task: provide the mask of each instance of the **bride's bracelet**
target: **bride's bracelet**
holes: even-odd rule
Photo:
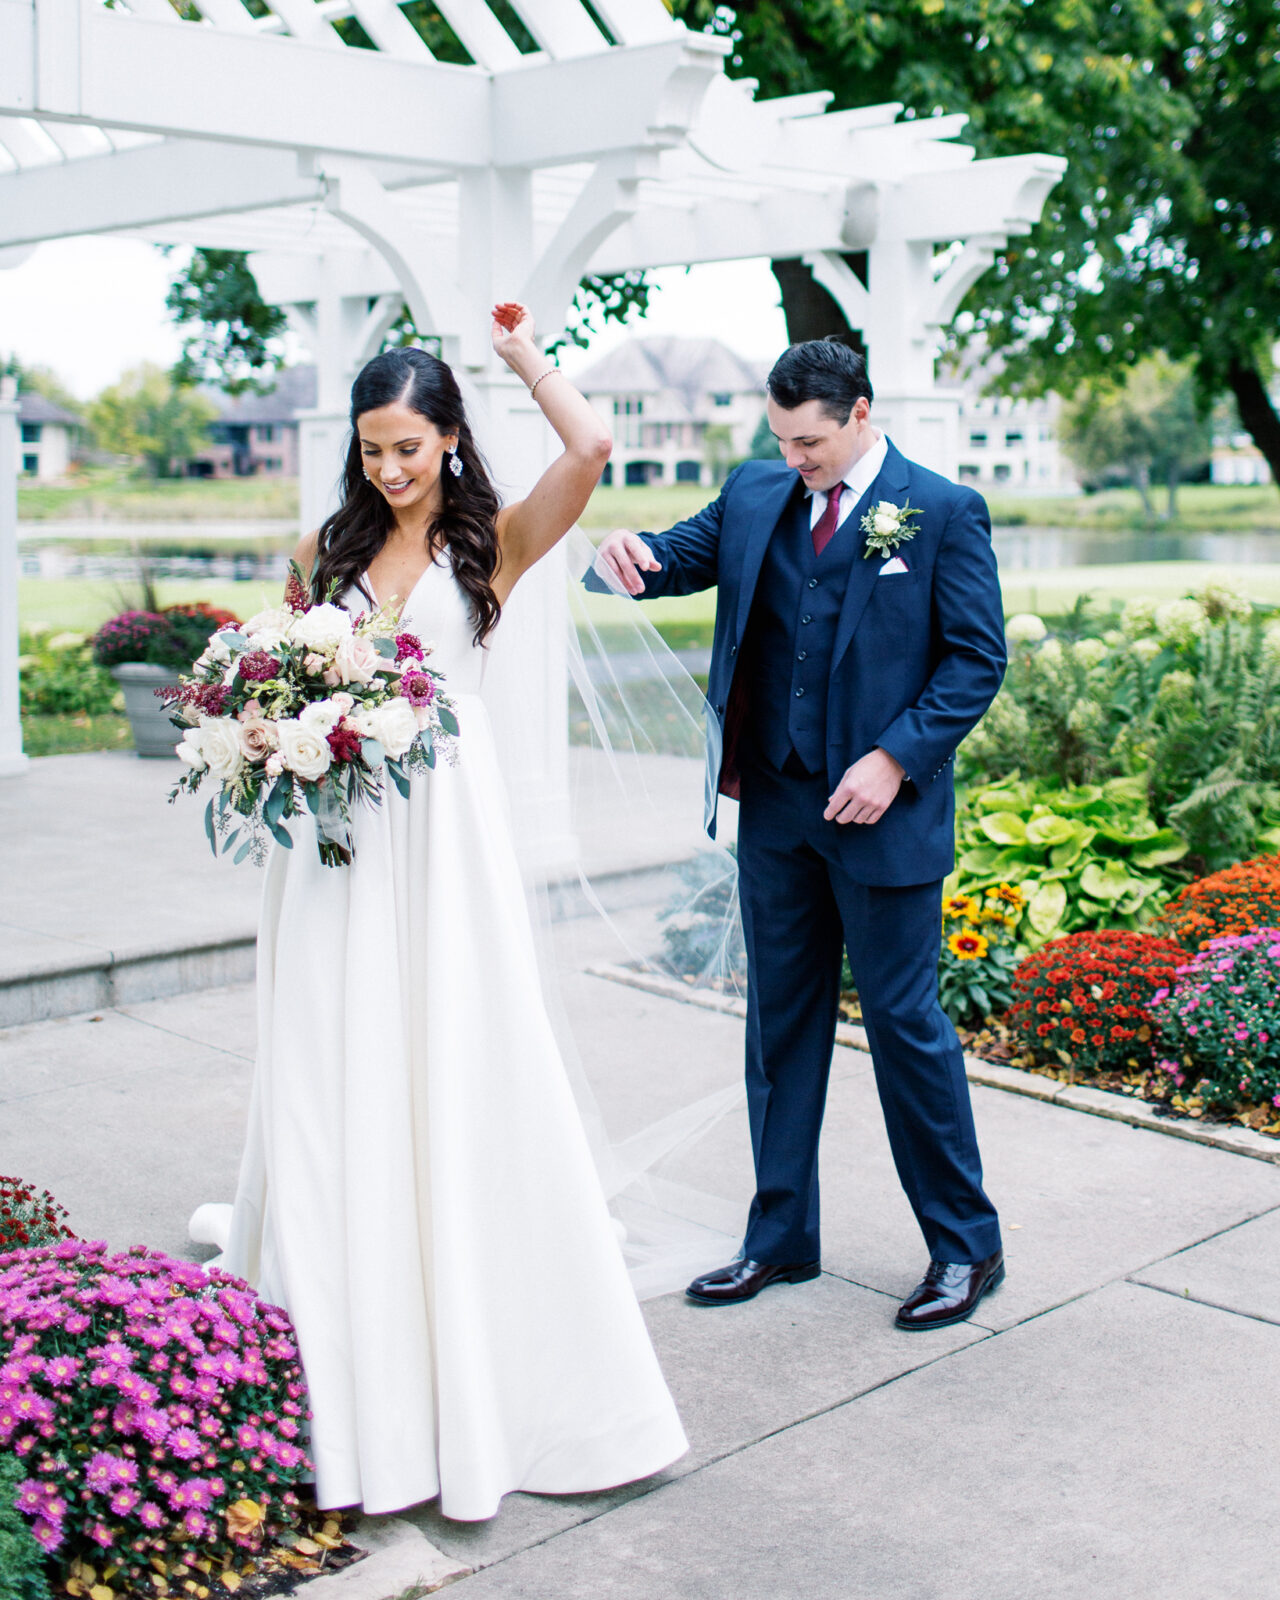
[[[531,396],[536,395],[536,390],[538,386],[543,380],[546,377],[560,371],[557,365],[553,365],[545,370],[530,386],[530,392]]]

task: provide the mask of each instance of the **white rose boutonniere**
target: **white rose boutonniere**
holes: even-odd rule
[[[881,501],[869,509],[862,519],[861,528],[866,537],[865,559],[875,554],[888,556],[901,544],[913,538],[918,531],[918,525],[911,520],[921,514],[920,509],[907,505],[899,506],[890,501]]]

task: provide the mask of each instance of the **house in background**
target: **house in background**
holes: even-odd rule
[[[232,398],[215,389],[205,391],[219,409],[219,417],[209,427],[207,445],[187,462],[186,475],[194,477],[222,478],[261,475],[296,477],[298,472],[298,413],[315,407],[317,388],[315,366],[300,365],[280,370],[274,389],[265,396],[251,392]]]
[[[23,390],[18,393],[18,419],[20,438],[20,470],[23,476],[41,481],[54,481],[65,477],[83,424],[81,418],[34,391]]]
[[[983,490],[1001,490],[1009,493],[1059,495],[1079,492],[1080,486],[1073,466],[1058,444],[1062,398],[1055,393],[1033,398],[983,393],[999,369],[999,357],[977,345],[961,371],[939,376],[938,387],[959,394],[957,479]]]
[[[689,483],[712,486],[722,479],[731,464],[751,454],[752,440],[765,409],[764,372],[717,340],[673,337],[641,337],[628,340],[577,375],[573,380],[614,432],[614,450],[601,481],[605,484],[624,485]]]

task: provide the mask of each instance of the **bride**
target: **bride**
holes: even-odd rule
[[[492,345],[529,388],[565,447],[523,501],[500,507],[449,366],[416,347],[388,351],[368,363],[353,384],[343,506],[297,550],[316,600],[334,583],[352,611],[403,601],[401,627],[431,645],[461,723],[456,762],[414,780],[407,800],[389,788],[379,808],[353,807],[354,864],[325,867],[314,848],[276,849],[266,872],[258,953],[258,1050],[247,1136],[225,1264],[293,1316],[313,1408],[311,1443],[319,1505],[386,1512],[436,1497],[449,1518],[488,1519],[511,1490],[561,1494],[601,1489],[653,1474],[688,1448],[629,1280],[540,992],[535,950],[481,689],[488,640],[517,581],[573,526],[597,483],[612,442],[599,416],[536,346],[529,311],[510,302],[493,309]]]

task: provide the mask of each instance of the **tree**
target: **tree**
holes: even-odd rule
[[[767,414],[762,413],[760,420],[753,434],[750,445],[750,457],[754,459],[764,459],[773,460],[778,458],[778,441],[770,426]]]
[[[165,305],[178,326],[189,329],[180,359],[173,369],[173,379],[180,387],[211,380],[232,396],[250,390],[267,393],[273,385],[275,372],[285,357],[282,336],[288,320],[285,311],[262,300],[245,251],[196,249],[169,289]]]
[[[1087,477],[1121,466],[1140,495],[1148,521],[1157,518],[1149,493],[1152,480],[1164,480],[1168,496],[1166,518],[1176,516],[1176,487],[1189,468],[1207,458],[1212,447],[1211,424],[1199,413],[1190,365],[1173,363],[1161,353],[1113,376],[1085,382],[1063,412],[1063,442],[1068,454]]]
[[[19,391],[38,394],[75,415],[79,415],[82,409],[81,403],[52,368],[42,365],[28,365],[20,361],[14,354],[0,363],[0,376],[11,376],[17,379]]]
[[[116,384],[105,389],[89,407],[89,421],[100,449],[141,460],[151,477],[175,476],[175,466],[197,452],[205,441],[210,423],[218,416],[217,408],[208,397],[176,384],[166,370],[149,363],[127,371]]]
[[[1004,362],[998,384],[1008,392],[1074,391],[1080,382],[1135,364],[1155,349],[1191,363],[1202,408],[1225,386],[1234,395],[1242,421],[1280,480],[1280,419],[1267,395],[1270,344],[1280,323],[1280,239],[1275,228],[1274,188],[1280,148],[1280,10],[1272,0],[1040,0],[757,0],[735,9],[712,0],[673,0],[673,10],[690,25],[733,38],[730,73],[759,79],[762,97],[829,88],[836,109],[893,100],[905,102],[907,117],[964,110],[978,156],[1001,156],[1041,149],[1067,156],[1071,165],[1029,237],[1012,241],[966,301],[967,337],[982,337]],[[845,319],[799,262],[774,263],[792,339],[845,329]]]

